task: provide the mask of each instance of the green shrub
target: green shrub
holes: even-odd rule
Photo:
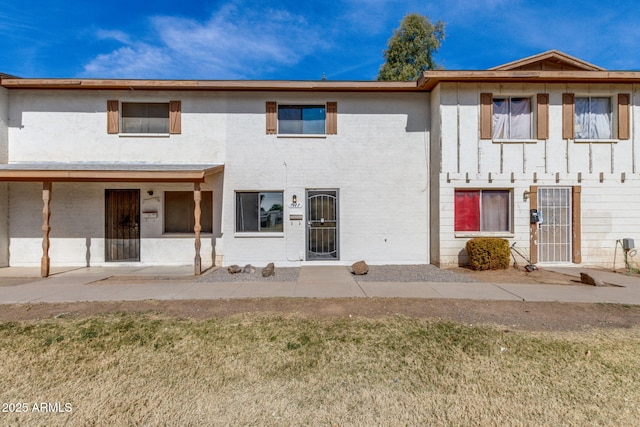
[[[468,255],[470,268],[474,270],[489,270],[508,269],[510,262],[510,248],[507,240],[499,238],[476,238],[469,240],[466,244],[466,250]]]

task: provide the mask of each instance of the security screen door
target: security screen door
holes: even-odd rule
[[[105,261],[136,262],[140,261],[140,235],[139,231],[140,217],[140,197],[139,190],[112,190],[106,189],[105,194]]]
[[[335,260],[339,259],[338,222],[338,190],[307,190],[307,260]]]
[[[548,263],[570,263],[572,252],[572,188],[549,187],[551,188],[538,188],[538,208],[542,215],[543,219],[539,225],[538,236],[538,258],[539,262]]]

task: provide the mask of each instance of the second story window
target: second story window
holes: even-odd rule
[[[512,97],[507,97],[503,98],[493,97],[493,115],[492,117],[493,139],[532,139],[532,125],[531,102],[530,98]]]
[[[285,105],[280,105],[278,108],[278,134],[316,134],[318,135],[325,134],[325,106],[307,106]]]
[[[141,135],[166,134],[181,134],[181,101],[157,102],[121,102],[118,100],[109,100],[107,103],[107,132],[110,134],[137,134]]]
[[[612,139],[612,118],[611,99],[606,97],[575,97],[575,139],[587,139],[591,140],[604,139]]]

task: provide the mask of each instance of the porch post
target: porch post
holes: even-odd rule
[[[194,185],[194,203],[195,201],[194,216],[195,248],[194,271],[194,275],[200,275],[202,271],[201,266],[201,254],[200,256],[201,242],[200,236],[201,228],[201,195],[200,184],[196,182]]]
[[[41,277],[48,277],[50,272],[50,266],[49,249],[50,245],[49,234],[51,229],[50,224],[50,218],[51,214],[50,209],[50,205],[52,189],[52,183],[49,181],[44,181],[43,184],[42,196],[43,202],[43,223],[42,227],[43,237],[42,243],[43,255],[41,259]]]

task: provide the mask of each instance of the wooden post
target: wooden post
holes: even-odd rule
[[[42,227],[43,237],[42,243],[43,255],[41,259],[41,277],[48,277],[50,272],[50,264],[49,251],[50,243],[49,236],[51,228],[50,225],[50,218],[51,214],[50,210],[50,206],[52,187],[52,183],[46,180],[43,184],[42,196],[43,202],[43,223]]]
[[[573,186],[572,189],[572,256],[572,263],[582,263],[581,252],[581,186]]]
[[[200,275],[202,271],[201,264],[201,257],[200,252],[201,246],[200,233],[202,228],[201,225],[201,198],[200,183],[194,183],[194,200],[195,204],[194,211],[194,216],[195,248],[194,271],[194,275]]]

